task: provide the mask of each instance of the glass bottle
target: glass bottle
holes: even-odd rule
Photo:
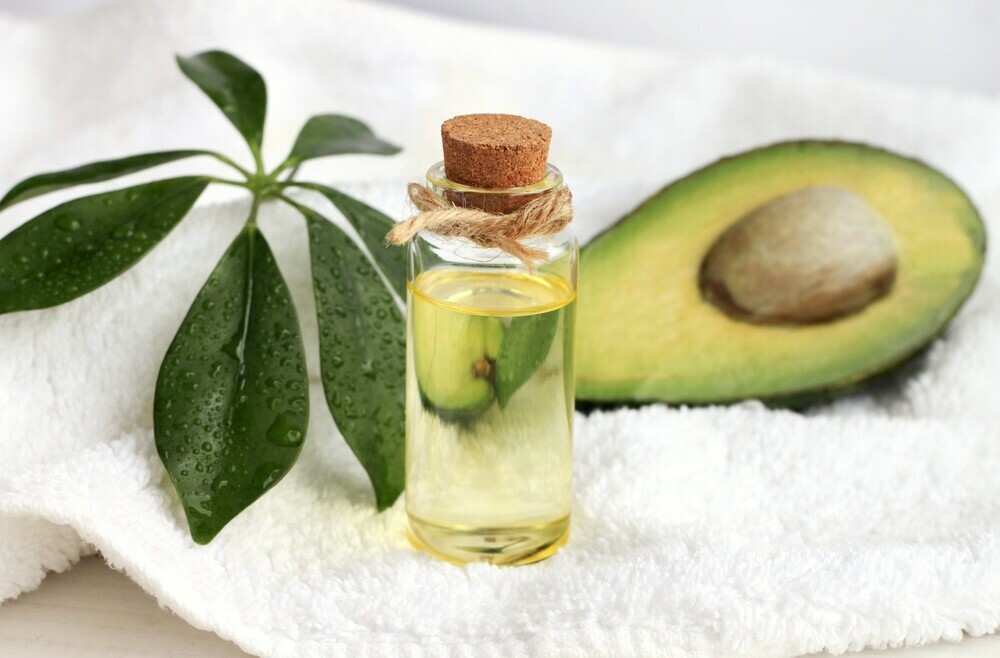
[[[440,558],[459,563],[525,564],[549,557],[568,537],[572,483],[572,427],[574,407],[574,331],[578,249],[570,230],[531,238],[523,244],[545,250],[533,273],[520,260],[502,251],[479,246],[469,240],[422,231],[410,242],[407,305],[406,445],[406,503],[411,543]],[[508,211],[564,184],[560,170],[548,164],[543,180],[521,188],[499,190],[470,187],[448,179],[442,161],[427,172],[428,188],[457,206]]]

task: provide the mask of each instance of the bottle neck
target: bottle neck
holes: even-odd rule
[[[412,240],[409,247],[409,275],[411,282],[422,272],[443,267],[469,269],[485,268],[495,270],[526,272],[526,266],[519,259],[499,249],[483,247],[464,237],[446,237],[423,229]],[[536,198],[563,186],[563,176],[556,167],[548,164],[545,179],[529,186],[502,190],[472,187],[447,179],[443,162],[435,165],[427,172],[427,182],[430,190],[451,203],[461,207],[474,208],[497,214],[511,213]],[[567,228],[559,233],[534,237],[524,242],[532,247],[544,251],[545,256],[538,264],[537,269],[561,278],[575,291],[576,285],[577,246],[571,230]]]
[[[545,177],[536,183],[516,188],[502,189],[479,188],[462,184],[447,178],[443,161],[434,165],[427,171],[426,178],[430,189],[450,203],[460,207],[473,208],[496,214],[507,214],[515,211],[534,199],[563,185],[563,175],[553,164],[547,164]]]

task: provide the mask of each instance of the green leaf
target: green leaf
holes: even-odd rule
[[[499,407],[504,408],[520,387],[527,382],[543,363],[550,350],[557,328],[560,313],[549,312],[513,318],[505,331],[495,366],[495,389]]]
[[[328,406],[340,431],[368,474],[374,488],[379,510],[392,506],[404,488],[404,460],[405,438],[404,418],[405,352],[404,320],[392,294],[369,259],[346,233],[318,213],[294,203],[306,219],[309,233],[313,285],[318,317],[322,379]]]
[[[389,244],[385,237],[395,223],[390,217],[358,200],[330,187],[313,183],[295,183],[301,187],[311,189],[320,193],[330,200],[356,230],[377,264],[401,299],[406,299],[407,259],[405,248]]]
[[[198,86],[222,111],[247,141],[255,155],[259,155],[263,134],[267,102],[266,84],[258,72],[231,54],[221,51],[208,51],[189,57],[177,56],[177,63],[184,74]]]
[[[289,291],[264,237],[251,221],[234,241],[194,301],[166,355],[158,376],[154,406],[154,425],[157,450],[182,501],[192,536],[197,543],[208,543],[230,521],[274,485],[291,469],[300,451],[308,425],[308,381],[303,346],[296,314]]]
[[[40,215],[16,229],[0,241],[0,313],[47,308],[75,299],[107,283],[136,263],[169,233],[188,212],[210,181],[202,177],[184,177],[153,182],[66,202]]]
[[[366,124],[354,118],[335,114],[328,114],[311,117],[301,130],[288,158],[291,164],[297,164],[307,160],[341,154],[361,154],[392,155],[400,152],[400,148],[377,137]]]
[[[202,150],[177,150],[143,154],[112,160],[97,162],[69,169],[41,174],[25,179],[13,187],[0,201],[0,211],[17,203],[48,193],[78,185],[98,183],[185,158],[203,155],[214,155],[210,152]]]

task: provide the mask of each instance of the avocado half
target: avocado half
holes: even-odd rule
[[[424,405],[444,420],[464,420],[474,418],[491,405],[495,397],[495,364],[503,337],[503,326],[499,318],[473,315],[426,302],[412,304],[412,319],[416,376]]]
[[[967,195],[945,175],[922,162],[867,145],[835,141],[795,141],[768,146],[723,159],[674,182],[589,243],[581,253],[578,317],[577,398],[596,404],[658,401],[693,404],[728,403],[751,398],[794,407],[829,398],[899,366],[939,335],[975,287],[984,262],[985,232],[980,216]]]

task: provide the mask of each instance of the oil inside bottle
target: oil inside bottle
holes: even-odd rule
[[[518,273],[500,270],[443,268],[424,271],[408,287],[408,313],[406,427],[407,508],[410,539],[415,545],[449,561],[523,565],[552,555],[567,539],[571,500],[573,389],[572,355],[575,291],[569,283],[555,275]]]

